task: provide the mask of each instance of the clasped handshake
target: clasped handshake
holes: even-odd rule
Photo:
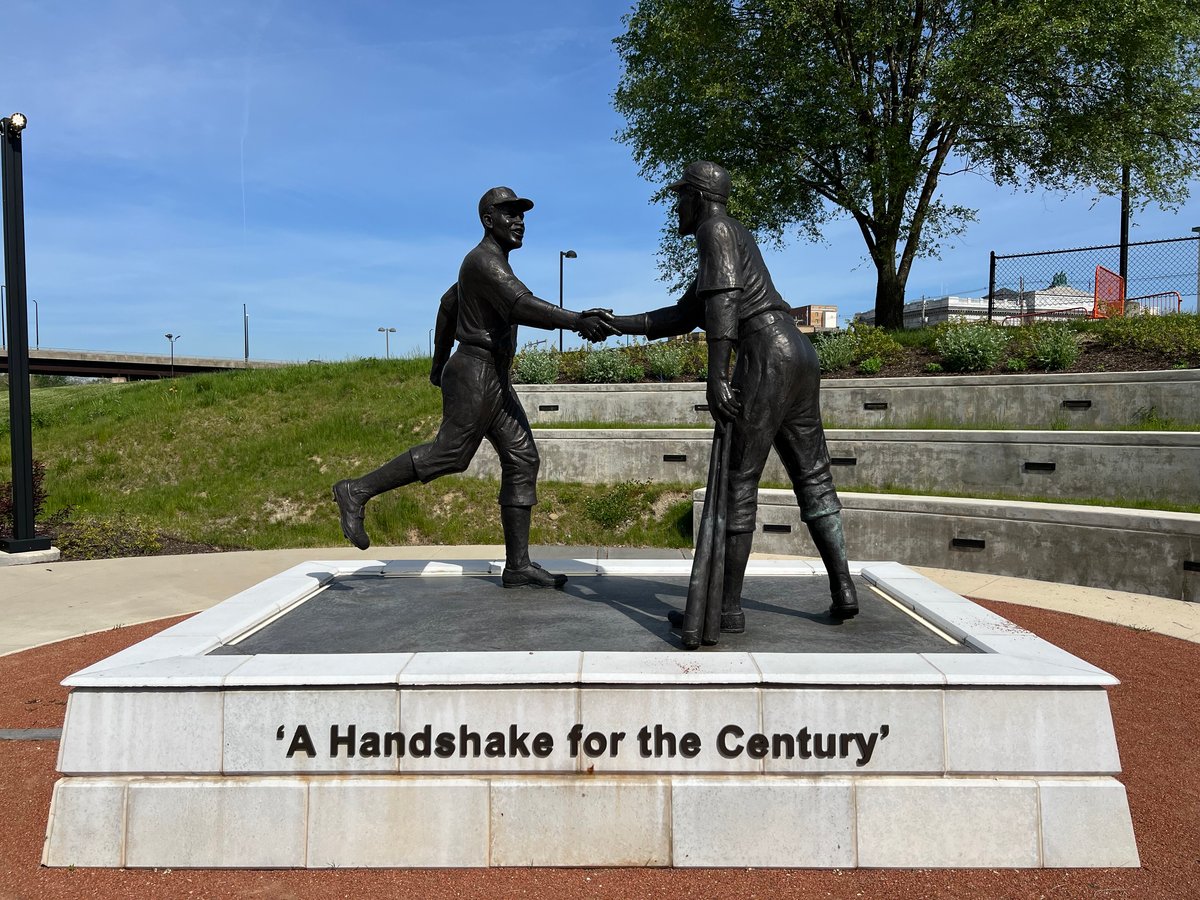
[[[603,308],[592,308],[581,312],[578,322],[574,330],[587,341],[594,342],[602,341],[611,336],[619,335],[622,333],[617,324],[612,310]]]

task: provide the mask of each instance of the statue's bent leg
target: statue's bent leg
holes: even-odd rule
[[[842,522],[840,512],[834,512],[807,521],[807,526],[827,571],[830,585],[832,603],[829,611],[832,616],[843,619],[857,615],[859,609],[855,586],[849,572]]]
[[[502,585],[506,588],[543,588],[562,589],[568,579],[565,575],[548,572],[537,563],[530,560],[528,553],[531,506],[501,506],[501,517],[504,533],[506,552],[506,560],[502,575]]]
[[[345,479],[333,485],[333,496],[338,505],[341,527],[345,538],[360,549],[365,550],[371,545],[364,525],[365,505],[369,499],[388,490],[405,485],[417,479],[411,451],[406,451],[360,479]]]
[[[748,338],[740,349],[733,381],[743,407],[741,414],[734,423],[731,440],[726,519],[725,566],[722,594],[721,630],[725,633],[742,633],[745,629],[745,616],[741,606],[741,596],[756,526],[758,487],[777,430],[788,407],[788,395],[778,387],[781,378],[773,345],[775,340],[770,331],[762,331]]]
[[[359,549],[367,549],[371,543],[364,526],[365,504],[373,497],[419,480],[426,482],[442,475],[465,470],[482,440],[486,425],[500,404],[499,390],[495,388],[488,392],[488,370],[479,360],[456,353],[447,364],[443,377],[443,419],[434,442],[409,449],[373,471],[356,479],[345,479],[333,485],[333,496],[339,507],[340,523],[344,536]],[[494,371],[490,378],[494,386],[496,380]]]
[[[501,486],[499,500],[506,552],[505,566],[501,576],[504,588],[543,588],[562,589],[568,578],[564,575],[550,573],[529,558],[529,540],[532,506],[536,504],[536,483],[540,460],[526,416],[515,394],[509,388],[502,407],[486,436],[496,450],[501,466]]]
[[[819,417],[816,390],[801,398],[795,414],[781,430],[775,441],[775,448],[788,473],[804,521],[828,573],[832,603],[829,613],[838,618],[850,618],[858,613],[858,605],[855,587],[849,571],[840,511],[841,507],[832,478],[827,447]]]
[[[721,621],[720,629],[722,633],[743,633],[745,629],[745,615],[741,608],[741,595],[745,573],[748,564],[753,538],[753,532],[727,534],[726,542],[725,573],[723,589]]]

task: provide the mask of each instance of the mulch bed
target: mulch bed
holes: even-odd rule
[[[1006,898],[1200,898],[1200,645],[1060,613],[985,601],[983,605],[1116,675],[1123,683],[1109,692],[1142,865],[1142,869],[998,870],[672,870],[668,869],[300,870],[271,871],[42,869],[39,862],[55,770],[56,742],[0,742],[0,894],[0,898],[168,897],[251,898],[344,897],[619,897]],[[48,728],[62,724],[67,692],[57,683],[71,672],[144,638],[179,620],[166,620],[83,637],[0,658],[0,728]]]

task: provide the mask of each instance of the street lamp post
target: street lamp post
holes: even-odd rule
[[[389,337],[391,333],[395,333],[397,329],[394,327],[382,327],[377,328],[377,331],[383,333],[385,337],[385,358],[390,358],[390,342]]]
[[[30,302],[34,303],[35,315],[35,348],[40,348],[40,322],[39,305],[37,299],[30,298]]]
[[[577,253],[572,249],[564,251],[560,251],[559,255],[560,259],[559,274],[559,303],[560,309],[564,308],[563,286],[564,268],[564,259],[568,258],[577,259]],[[559,328],[559,351],[563,352],[563,329]]]
[[[170,341],[170,377],[174,379],[174,343],[182,336],[178,334],[167,333],[163,336]]]
[[[0,535],[0,550],[13,554],[51,549],[50,539],[36,537],[35,524],[29,361],[21,133],[27,125],[26,117],[19,112],[0,120],[0,179],[2,186],[4,264],[7,293],[9,415],[12,482],[12,536]]]
[[[244,342],[244,359],[246,367],[248,368],[250,351],[249,348],[249,318],[246,304],[243,304],[243,320]]]
[[[6,335],[7,331],[6,294],[7,285],[0,285],[0,347],[7,347],[7,339]]]

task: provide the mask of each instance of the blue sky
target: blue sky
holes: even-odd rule
[[[648,202],[656,187],[640,178],[627,148],[613,139],[623,123],[610,104],[621,70],[610,40],[621,32],[626,1],[492,3],[280,0],[7,0],[3,111],[28,115],[24,154],[29,296],[37,300],[42,347],[166,352],[165,331],[180,334],[179,355],[242,356],[242,304],[250,309],[252,357],[297,360],[383,355],[381,326],[394,327],[392,354],[425,352],[439,297],[480,235],[475,203],[486,188],[503,183],[534,199],[524,247],[513,255],[514,269],[539,297],[557,301],[559,250],[576,249],[579,258],[566,263],[566,303],[577,308],[604,305],[626,314],[672,302],[655,266],[658,237],[667,211]],[[1117,242],[1117,201],[997,188],[976,175],[946,179],[945,199],[979,208],[979,222],[935,260],[918,261],[909,280],[908,298],[986,292],[988,252],[1006,253]],[[766,253],[774,281],[791,304],[836,303],[843,318],[873,305],[874,273],[854,224],[842,219],[827,228],[823,245],[792,240],[783,251]],[[1150,208],[1135,217],[1134,240],[1184,236],[1200,221],[1200,198],[1174,213]]]

